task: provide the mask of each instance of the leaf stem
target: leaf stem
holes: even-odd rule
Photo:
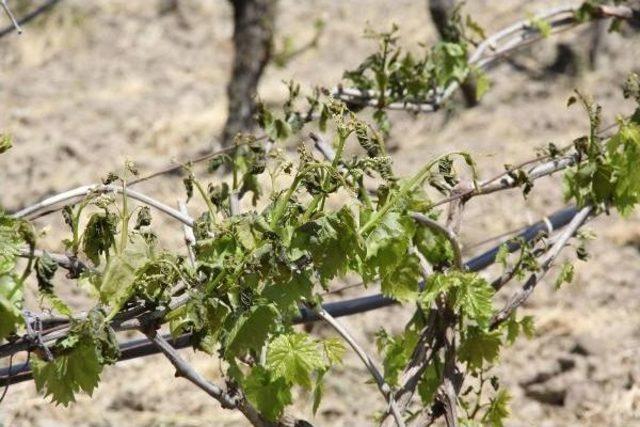
[[[127,199],[127,184],[126,179],[122,179],[122,204],[123,206],[121,216],[121,220],[122,224],[121,226],[120,247],[116,249],[118,249],[118,253],[123,253],[126,247],[128,238],[128,225],[129,217]]]
[[[279,198],[273,210],[270,223],[270,228],[275,229],[278,222],[284,213],[285,208],[287,203],[290,199],[297,188],[301,179],[301,171],[294,177],[295,178],[283,197]]]
[[[206,192],[198,180],[194,178],[193,182],[197,189],[199,193],[205,202],[207,206],[212,221],[215,223],[215,209],[211,201]]]

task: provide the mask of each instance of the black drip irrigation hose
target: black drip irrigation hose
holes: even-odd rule
[[[29,13],[17,20],[18,24],[21,26],[27,23],[42,14],[46,12],[54,6],[61,0],[48,0],[48,1]],[[14,25],[10,25],[0,30],[0,38],[9,34],[17,30]]]
[[[566,226],[574,217],[578,211],[575,207],[568,207],[558,211],[529,227],[519,234],[507,241],[508,252],[514,252],[520,249],[522,242],[530,242],[542,233],[548,233]],[[396,304],[395,300],[380,294],[366,296],[323,304],[323,308],[334,317],[339,317],[362,313]],[[125,342],[120,346],[121,354],[119,361],[123,361],[147,356],[159,353],[157,347],[146,338]],[[19,383],[32,379],[31,371],[27,363],[13,364],[11,370],[7,367],[0,369],[0,386]],[[469,271],[480,271],[494,263],[502,243],[466,262],[464,267]],[[311,310],[303,307],[297,317],[293,319],[293,324],[300,324],[309,323],[321,320],[319,316]],[[169,335],[165,337],[175,349],[180,349],[191,346],[191,334],[183,334],[175,338]]]

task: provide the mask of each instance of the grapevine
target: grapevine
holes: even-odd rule
[[[130,358],[161,352],[176,369],[176,375],[192,382],[227,409],[240,411],[252,425],[305,425],[288,412],[296,387],[313,393],[312,413],[322,404],[324,382],[349,349],[357,354],[373,380],[387,410],[374,416],[381,425],[430,425],[442,416],[448,426],[501,425],[508,416],[509,392],[492,373],[502,349],[523,334],[531,337],[535,320],[517,313],[569,245],[577,240],[576,259],[586,258],[581,228],[595,217],[615,211],[626,217],[640,201],[640,78],[632,72],[624,86],[624,97],[635,100],[639,107],[605,129],[598,104],[579,90],[568,101],[586,112],[586,134],[562,147],[550,145],[543,153],[494,177],[482,180],[471,153],[457,151],[425,160],[418,172],[406,178],[396,172],[384,140],[391,124],[386,111],[398,109],[417,114],[437,111],[470,76],[477,81],[479,93],[489,89],[488,66],[520,47],[584,22],[600,19],[636,20],[639,12],[627,6],[588,1],[581,5],[555,9],[516,23],[489,37],[472,21],[457,14],[451,22],[456,41],[441,41],[419,57],[402,51],[395,31],[368,34],[379,42],[379,50],[343,76],[345,81],[334,89],[305,90],[293,82],[288,83],[289,98],[280,109],[258,108],[259,134],[238,134],[232,147],[143,176],[133,162],[126,162],[120,171],[108,173],[101,183],[86,185],[48,197],[12,213],[0,211],[0,357],[11,360],[0,372],[0,384],[7,386],[33,378],[36,388],[56,404],[71,405],[79,393],[93,394],[105,367]],[[520,189],[526,198],[535,194],[535,181],[562,172],[569,206],[517,234],[480,256],[465,262],[458,233],[466,202],[502,191]],[[382,329],[377,336],[378,354],[368,354],[338,318],[398,303],[413,314],[401,334],[393,335]],[[185,196],[174,209],[135,189],[136,184],[178,169],[183,172]],[[57,254],[42,250],[32,220],[52,214],[61,215],[69,231]],[[187,363],[178,350],[189,346],[221,361],[225,384],[214,384]],[[72,280],[91,290],[92,305],[76,313],[58,293],[61,269]],[[354,277],[380,294],[335,302],[324,300],[335,282],[347,276]],[[156,215],[167,215],[185,237],[186,250],[161,248],[153,228]],[[321,339],[295,326],[314,321],[327,322],[336,334]],[[195,164],[207,160],[225,179],[205,183],[196,171]],[[24,310],[26,289],[36,285],[42,312]],[[557,287],[572,280],[573,264],[565,263],[556,279]],[[1,135],[0,155],[9,156],[12,142],[8,135]],[[142,340],[123,341],[120,332],[134,330],[146,337]],[[502,308],[495,303],[511,283],[517,283]],[[503,269],[496,278],[481,271],[496,262]],[[192,217],[186,205],[195,198],[203,210]],[[372,123],[360,111],[372,108]],[[296,142],[296,154],[286,149]]]

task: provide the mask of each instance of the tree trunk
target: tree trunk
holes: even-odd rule
[[[604,20],[598,20],[591,24],[590,33],[590,44],[588,53],[589,61],[589,65],[592,70],[596,70],[598,66],[598,59],[599,55],[604,49],[605,40],[608,22]]]
[[[451,26],[449,22],[452,16],[455,6],[455,0],[428,0],[428,6],[432,20],[438,31],[442,40],[451,42],[455,42],[459,41],[459,35],[456,29]],[[478,101],[476,95],[476,85],[471,75],[466,81],[461,84],[461,90],[467,106],[470,107],[477,105]]]
[[[227,88],[228,100],[228,117],[222,134],[222,143],[225,147],[231,144],[236,134],[240,132],[250,132],[255,124],[254,115],[256,111],[255,97],[257,92],[257,86],[264,69],[270,58],[275,21],[277,0],[229,0],[233,7],[234,30],[233,41],[235,51],[232,75]]]

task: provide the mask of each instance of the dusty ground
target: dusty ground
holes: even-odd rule
[[[128,158],[136,160],[143,172],[153,171],[177,159],[187,159],[210,148],[225,121],[225,86],[231,61],[230,10],[226,2],[183,1],[182,18],[174,15],[159,16],[153,2],[104,1],[65,1],[48,20],[27,27],[25,35],[0,40],[0,130],[14,135],[16,148],[0,158],[0,204],[12,210],[52,193],[95,181]],[[514,396],[510,426],[640,425],[640,291],[636,283],[640,273],[640,222],[637,215],[623,220],[614,215],[591,223],[599,239],[591,244],[592,260],[578,266],[576,283],[556,293],[543,284],[523,311],[537,319],[538,337],[520,342],[504,352],[504,363],[497,369]],[[586,131],[586,119],[578,109],[567,110],[564,103],[575,86],[593,94],[604,107],[607,124],[616,114],[629,112],[630,104],[622,99],[619,86],[628,71],[638,71],[639,36],[610,35],[598,69],[575,76],[540,74],[552,60],[558,40],[584,44],[588,36],[580,29],[546,41],[517,58],[529,68],[533,77],[504,64],[491,71],[493,87],[479,108],[425,116],[397,115],[391,139],[400,148],[396,153],[397,168],[407,175],[436,153],[464,149],[474,152],[486,177],[496,172],[504,164],[529,158],[536,147],[551,141],[564,144]],[[243,419],[223,409],[185,382],[173,379],[169,363],[157,356],[107,368],[102,384],[92,398],[84,396],[69,409],[52,407],[27,383],[12,387],[0,408],[0,426],[176,426],[243,425]],[[297,58],[284,69],[269,68],[260,88],[260,96],[268,102],[280,102],[284,94],[283,79],[294,78],[304,85],[334,85],[344,69],[353,66],[375,47],[360,36],[367,22],[380,29],[401,22],[403,40],[411,46],[434,38],[424,1],[355,0],[350,2],[282,0],[278,24],[279,38],[290,35],[301,45],[313,35],[312,20],[321,16],[328,24],[319,48]],[[527,223],[562,205],[558,177],[539,183],[528,201],[516,192],[469,204],[462,236],[468,244]],[[309,407],[309,396],[300,395],[296,412],[320,425],[370,425],[372,408],[382,408],[379,397],[354,355],[348,355],[345,366],[330,376],[325,401],[315,419],[301,408]],[[490,32],[557,1],[468,1],[467,10]],[[373,349],[373,334],[382,324],[400,328],[407,314],[395,308],[346,319],[360,340]],[[175,175],[143,185],[140,189],[172,205],[183,189]],[[200,371],[214,379],[219,376],[217,361],[186,353]],[[165,244],[180,244],[181,232],[174,224],[163,224]],[[48,245],[60,234],[59,219],[38,224],[50,224]],[[75,304],[83,303],[82,293],[72,288],[67,297]],[[318,333],[331,334],[325,327],[316,326]]]

